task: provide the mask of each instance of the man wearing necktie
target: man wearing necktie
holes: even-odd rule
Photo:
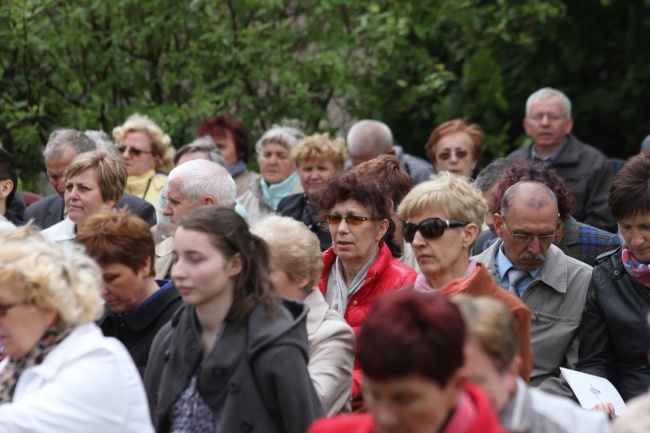
[[[566,255],[553,244],[559,219],[556,196],[547,186],[537,182],[519,182],[508,189],[504,194],[501,206],[501,214],[494,214],[495,232],[501,239],[475,258],[479,262],[483,263],[498,284],[521,298],[531,311],[531,347],[533,355],[533,367],[529,384],[559,395],[571,396],[571,391],[561,377],[559,366],[574,369],[578,354],[579,329],[588,285],[591,277],[591,267]]]

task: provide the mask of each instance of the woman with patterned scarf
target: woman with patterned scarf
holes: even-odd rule
[[[115,339],[104,337],[100,329],[93,323],[103,312],[103,304],[100,294],[102,275],[100,268],[91,258],[70,246],[61,247],[46,241],[28,226],[0,235],[0,328],[0,342],[4,347],[5,360],[0,364],[0,432],[82,432],[105,433],[113,432],[146,433],[153,432],[143,385],[137,370],[124,346]]]
[[[650,368],[647,355],[650,344],[650,336],[646,320],[650,304],[650,153],[631,157],[616,175],[610,188],[609,199],[610,211],[617,221],[620,234],[624,242],[623,246],[600,256],[596,261],[588,290],[582,322],[577,369],[583,372],[607,378],[616,388],[623,398],[627,400],[646,392],[650,384]]]

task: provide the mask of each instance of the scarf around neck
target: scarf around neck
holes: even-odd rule
[[[0,374],[0,404],[8,403],[12,401],[16,386],[18,380],[23,373],[27,369],[41,364],[47,355],[63,341],[71,332],[73,328],[69,326],[63,327],[53,326],[47,330],[36,344],[24,357],[15,359],[10,357],[6,366]]]
[[[363,266],[353,280],[348,288],[347,287],[344,274],[343,266],[338,257],[336,259],[328,275],[327,286],[325,297],[332,310],[337,311],[344,318],[348,303],[352,295],[361,288],[365,280],[367,273],[379,254],[379,248]]]
[[[263,199],[273,210],[277,210],[278,205],[281,200],[292,193],[295,184],[298,180],[298,174],[295,170],[289,177],[282,182],[270,185],[262,178],[260,179],[262,188]]]
[[[127,177],[127,183],[124,192],[131,194],[144,199],[150,187],[150,185],[156,173],[154,169],[150,169],[141,175],[131,175]]]
[[[634,280],[646,287],[650,287],[650,269],[647,264],[639,261],[625,244],[622,248],[622,262],[628,275]]]
[[[242,159],[239,159],[233,164],[227,167],[227,169],[228,173],[232,176],[234,176],[245,171],[247,167],[245,163]]]

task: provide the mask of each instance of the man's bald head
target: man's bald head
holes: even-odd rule
[[[552,190],[542,183],[529,181],[523,181],[515,184],[508,188],[504,194],[501,203],[501,216],[507,217],[509,210],[516,205],[521,205],[537,209],[541,209],[552,204],[555,208],[557,213],[558,206],[556,197]]]
[[[347,144],[349,153],[353,163],[356,165],[374,158],[382,154],[389,153],[393,146],[393,137],[390,128],[382,122],[366,119],[355,123],[349,131],[347,137]]]

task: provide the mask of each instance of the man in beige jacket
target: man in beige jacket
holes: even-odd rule
[[[546,186],[536,182],[520,182],[507,189],[502,201],[501,214],[494,214],[495,232],[501,239],[473,259],[483,263],[498,284],[521,298],[531,311],[531,347],[533,355],[533,368],[530,378],[530,385],[558,395],[571,396],[571,392],[560,374],[560,367],[574,369],[578,358],[579,333],[582,314],[592,267],[565,255],[560,249],[554,246],[559,219],[556,197]]]

